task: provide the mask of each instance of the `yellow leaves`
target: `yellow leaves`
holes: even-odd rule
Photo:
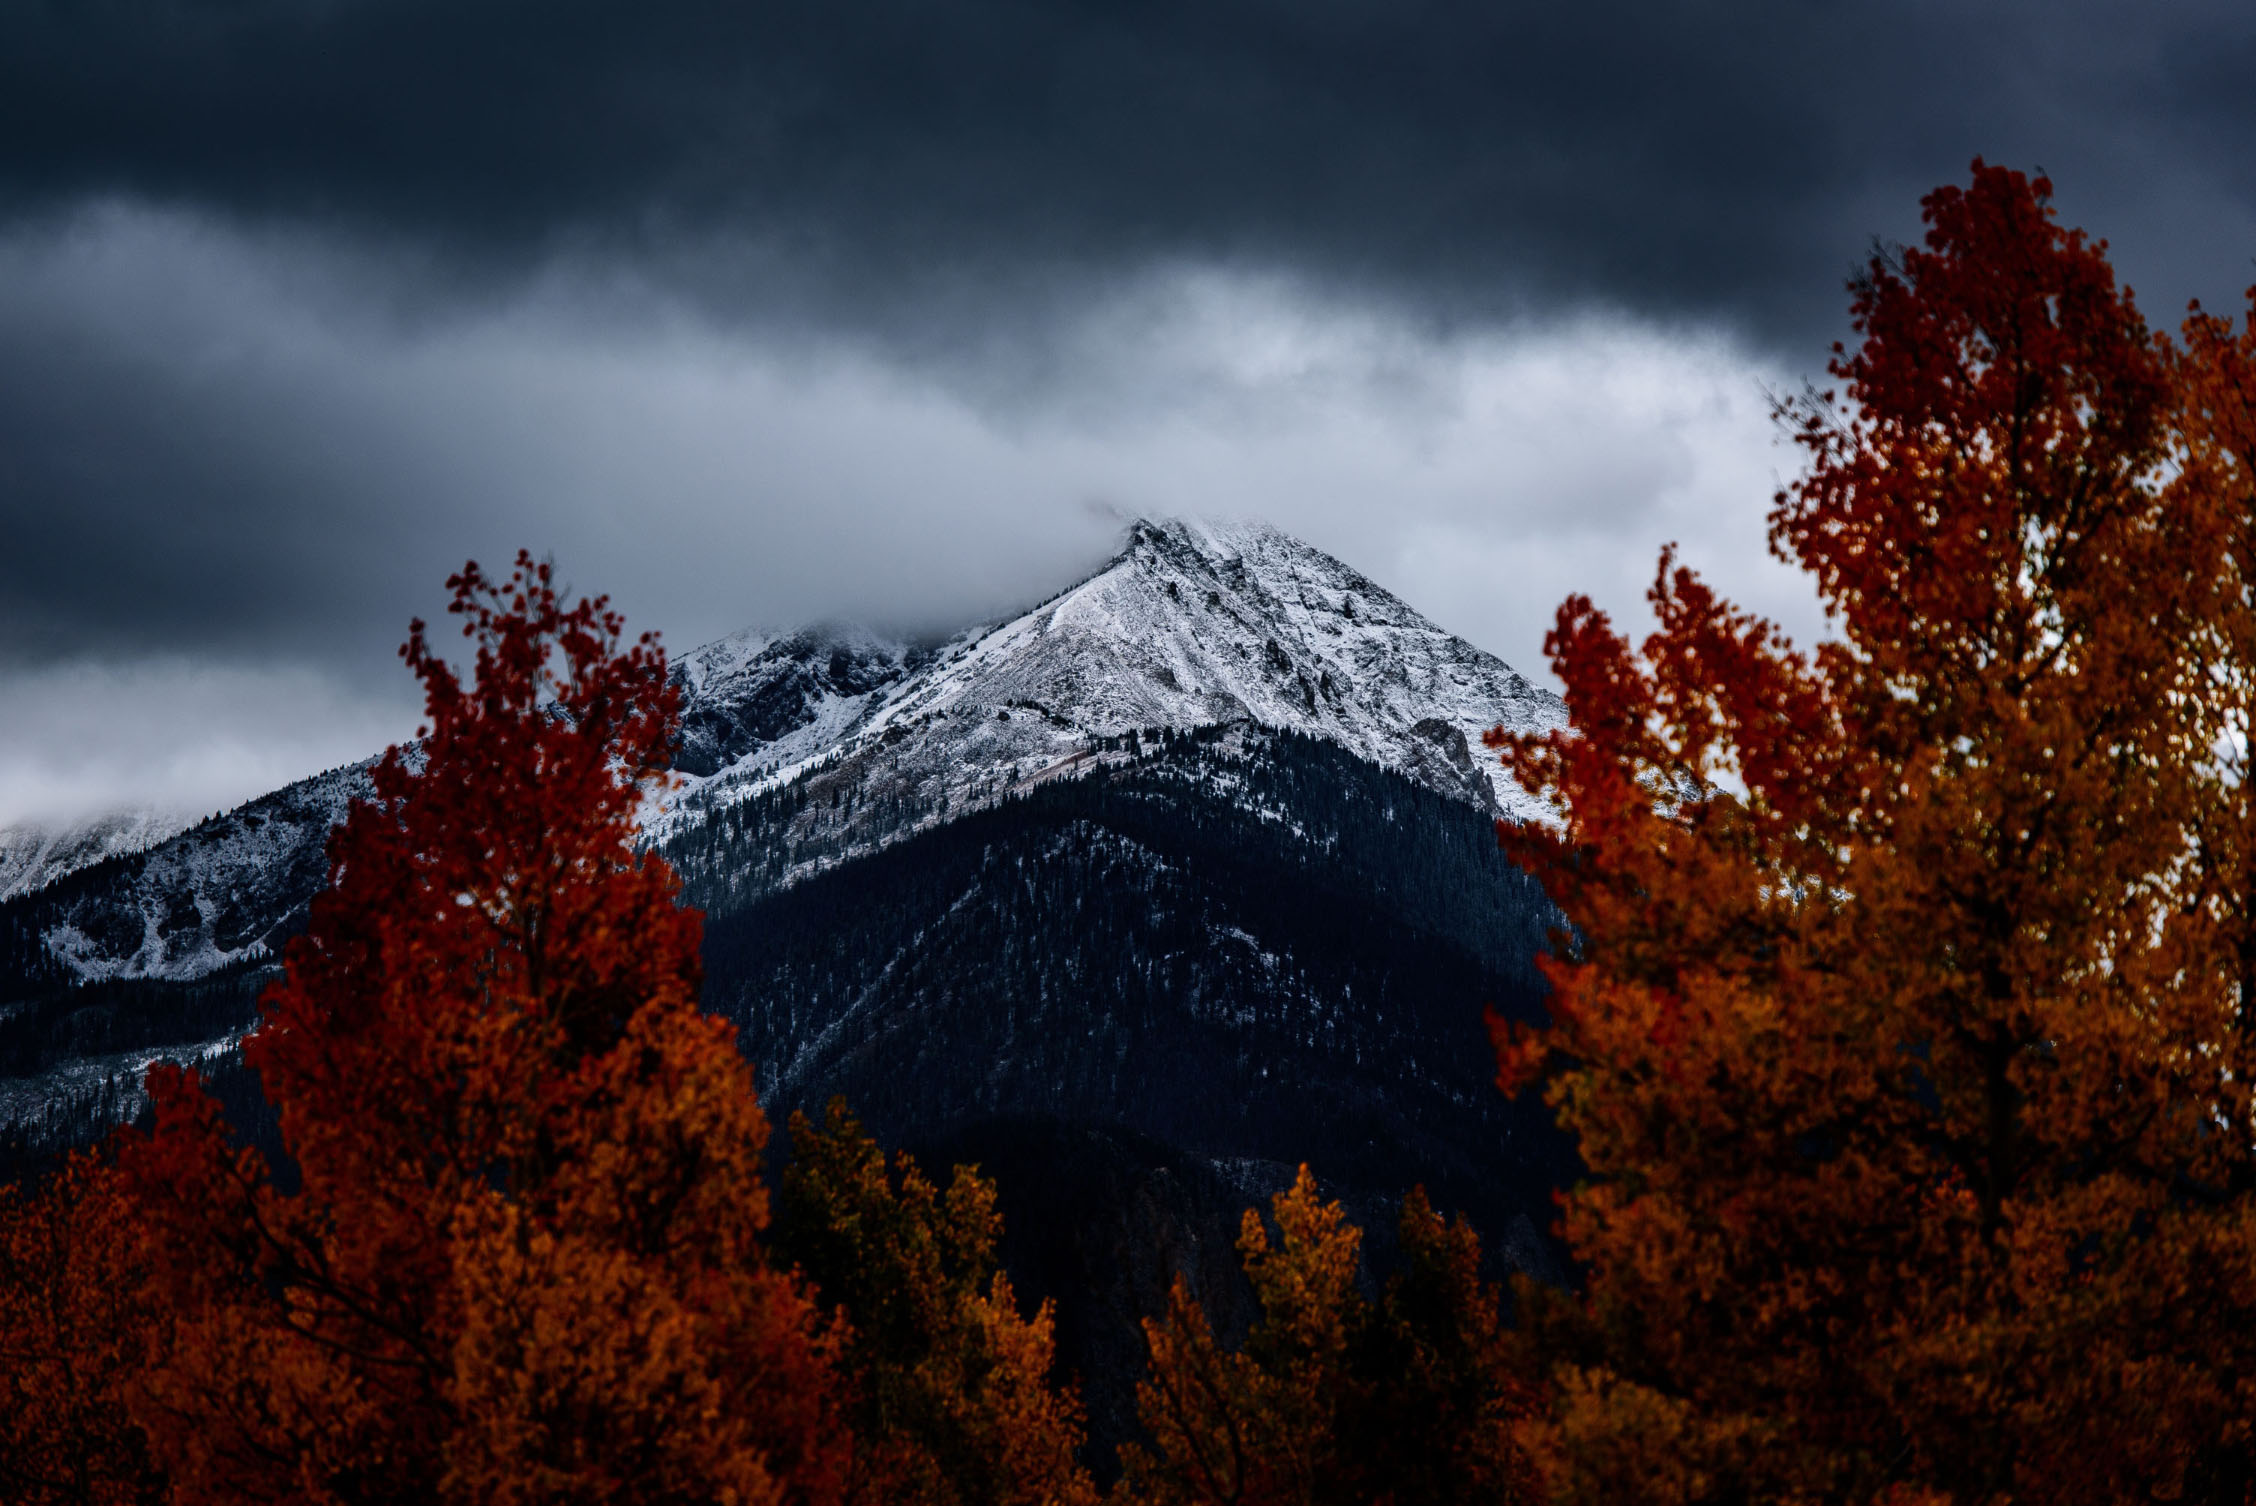
[[[1053,1384],[1054,1326],[1049,1305],[1023,1317],[994,1254],[1000,1230],[993,1185],[971,1168],[957,1167],[944,1194],[904,1155],[891,1160],[834,1099],[819,1130],[800,1113],[791,1120],[792,1163],[784,1173],[780,1252],[804,1270],[843,1329],[843,1361],[856,1424],[866,1446],[856,1464],[855,1500],[890,1503],[993,1503],[997,1506],[1072,1506],[1094,1499],[1094,1488],[1074,1456],[1084,1437],[1080,1404],[1070,1391]]]
[[[1303,1164],[1292,1186],[1272,1200],[1272,1212],[1281,1234],[1273,1248],[1260,1216],[1251,1209],[1244,1216],[1237,1248],[1266,1318],[1256,1342],[1264,1353],[1284,1362],[1306,1387],[1318,1384],[1326,1367],[1335,1363],[1347,1343],[1362,1232],[1347,1222],[1339,1205],[1321,1200],[1309,1168]]]
[[[1030,1320],[1020,1316],[1008,1278],[997,1272],[987,1293],[972,1305],[986,1368],[977,1384],[956,1392],[966,1413],[957,1423],[970,1435],[988,1439],[997,1456],[992,1467],[997,1486],[990,1500],[1027,1506],[1093,1506],[1097,1491],[1074,1457],[1083,1429],[1078,1399],[1051,1383],[1055,1346],[1053,1308],[1045,1301]]]
[[[1529,1408],[1529,1394],[1503,1340],[1496,1293],[1479,1281],[1479,1250],[1469,1226],[1443,1224],[1415,1190],[1405,1203],[1400,1224],[1402,1267],[1376,1305],[1357,1289],[1360,1236],[1336,1203],[1323,1201],[1306,1166],[1271,1202],[1276,1237],[1249,1210],[1238,1246],[1263,1314],[1240,1352],[1224,1350],[1188,1286],[1178,1278],[1163,1319],[1145,1321],[1151,1368],[1138,1389],[1139,1415],[1152,1445],[1123,1450],[1125,1496],[1157,1506],[1197,1503],[1293,1503],[1523,1501],[1532,1498],[1525,1460],[1511,1434]]]
[[[1180,1276],[1171,1289],[1165,1320],[1144,1322],[1150,1357],[1147,1378],[1138,1384],[1139,1418],[1153,1440],[1150,1451],[1132,1445],[1123,1450],[1124,1486],[1131,1499],[1161,1505],[1265,1500],[1265,1464],[1257,1431],[1262,1411],[1257,1375],[1241,1358],[1223,1353],[1202,1309]]]

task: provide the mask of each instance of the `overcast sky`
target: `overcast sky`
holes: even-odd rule
[[[1434,618],[1533,674],[1558,598],[1578,588],[1631,615],[1663,541],[1805,638],[1820,630],[1808,590],[1763,555],[1763,512],[1795,456],[1775,443],[1765,393],[1798,389],[1846,332],[1844,283],[1876,242],[1915,238],[1919,195],[1983,157],[2053,175],[2063,218],[2105,236],[2152,319],[2174,323],[2188,296],[2235,307],[2256,264],[2256,10],[2243,4],[1500,4],[1199,0],[807,0],[18,0],[0,7],[0,826],[140,801],[204,813],[411,731],[416,705],[393,650],[452,568],[533,547],[681,649],[740,626],[833,616],[947,627],[1042,596],[1105,557],[1127,515],[1164,511],[1260,515],[1342,556]]]

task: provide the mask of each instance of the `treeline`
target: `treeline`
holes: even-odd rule
[[[1858,348],[1833,362],[1840,387],[1785,405],[1810,468],[1775,501],[1772,540],[1814,579],[1839,637],[1805,652],[1664,555],[1641,645],[1582,597],[1564,604],[1548,643],[1569,725],[1493,743],[1559,821],[1498,831],[1571,925],[1543,1018],[1492,1019],[1500,1085],[1542,1092],[1581,1156],[1559,1218],[1578,1278],[1570,1290],[1520,1282],[1509,1329],[1470,1232],[1409,1201],[1394,1280],[1364,1291],[1354,1235],[1305,1175],[1242,1228],[1238,1254],[1260,1310],[1239,1341],[1185,1292],[1144,1330],[1152,1360],[1116,1494],[1151,1501],[1544,1500],[1566,1503],[2248,1503],[2256,1494],[2256,636],[2256,325],[2193,312],[2175,340],[2149,329],[2095,242],[2057,225],[2046,182],[1976,163],[1970,185],[1929,195],[1925,244],[1881,254],[1854,287]],[[505,588],[466,570],[455,605],[484,637],[476,695],[412,639],[436,728],[426,769],[387,765],[247,1058],[276,1104],[292,1185],[230,1139],[218,1104],[191,1078],[156,1074],[154,1126],[7,1209],[10,1469],[60,1499],[1080,1500],[1093,1491],[1073,1396],[1053,1384],[1054,1320],[995,1281],[994,1195],[973,1172],[937,1188],[840,1117],[796,1132],[778,1218],[760,1178],[767,1128],[727,1026],[696,1005],[698,932],[663,865],[633,854],[628,820],[673,740],[661,663],[594,603],[565,612],[525,559]],[[1293,862],[1259,834],[1286,806],[1200,804],[1138,828],[1136,777],[1042,823],[1006,809],[979,851],[930,848],[936,866],[1107,930],[1100,890],[1163,909],[1204,881],[1233,905],[1232,855]],[[858,975],[786,937],[780,975],[824,991]],[[1005,966],[1026,944],[1002,911],[965,933]],[[927,922],[884,964],[912,974],[947,933]],[[930,912],[905,875],[877,897],[903,925]],[[1322,1021],[1279,1014],[1264,1038],[1326,1042]],[[917,999],[971,994],[958,958]],[[1263,776],[1216,761],[1184,778],[1246,785]],[[851,1057],[885,1042],[837,1014]]]
[[[780,1190],[765,1181],[768,1126],[728,1027],[697,1005],[699,923],[665,864],[635,850],[633,815],[666,766],[675,709],[655,653],[626,645],[602,602],[559,603],[546,568],[523,557],[507,583],[465,569],[453,605],[480,638],[478,685],[467,690],[416,630],[408,660],[424,681],[432,729],[417,766],[392,756],[335,840],[339,879],[317,902],[242,1057],[277,1112],[271,1146],[243,1143],[214,1084],[172,1067],[149,1074],[152,1117],[0,1205],[0,1485],[24,1500],[1066,1502],[1096,1498],[1078,1398],[1055,1374],[1051,1310],[1024,1311],[998,1268],[994,1188],[968,1168],[939,1188],[833,1108],[820,1128],[796,1117]],[[1357,1237],[1305,1175],[1239,1241],[1263,1314],[1241,1352],[1223,1352],[1186,1289],[1152,1322],[1147,1441],[1127,1455],[1117,1496],[1134,1500],[1369,1499],[1382,1471],[1401,1501],[1517,1489],[1524,1475],[1508,1434],[1526,1399],[1501,1358],[1499,1308],[1468,1226],[1444,1224],[1415,1199],[1403,1215],[1401,1271],[1375,1301],[1357,1287]]]
[[[1259,1316],[1231,1345],[1184,1281],[1144,1326],[1149,1360],[1136,1388],[1137,1439],[1118,1453],[1088,1444],[1077,1380],[1055,1362],[1051,1305],[1027,1309],[1000,1268],[994,1188],[971,1166],[937,1187],[906,1155],[889,1155],[836,1103],[819,1126],[797,1115],[765,1242],[746,1257],[804,1299],[814,1356],[788,1379],[827,1402],[801,1418],[806,1437],[768,1427],[770,1446],[799,1463],[765,1498],[814,1502],[1057,1503],[1398,1502],[1532,1501],[1530,1466],[1513,1438],[1534,1400],[1471,1226],[1443,1220],[1413,1191],[1394,1231],[1394,1270],[1373,1295],[1361,1234],[1307,1175],[1244,1220],[1237,1247]],[[142,1420],[149,1368],[169,1364],[184,1336],[159,1297],[144,1216],[112,1154],[77,1157],[43,1187],[0,1190],[0,1490],[20,1502],[364,1500],[339,1460],[307,1452],[262,1477],[237,1469],[182,1478]],[[637,1489],[652,1451],[649,1439],[618,1460],[581,1446],[567,1469],[515,1457],[509,1475],[440,1481],[435,1499],[553,1498],[678,1499],[674,1489]],[[416,1441],[361,1427],[359,1445],[385,1451]],[[606,1380],[623,1399],[638,1377],[614,1372]]]
[[[707,913],[706,1005],[737,1024],[768,1098],[788,1112],[842,1093],[889,1139],[926,1141],[990,1114],[1043,1113],[1131,1129],[1204,1154],[1314,1163],[1327,1179],[1399,1192],[1413,1166],[1452,1209],[1540,1209],[1566,1170],[1539,1113],[1493,1094],[1478,1007],[1485,999],[1511,1018],[1534,1019],[1541,1005],[1531,960],[1554,913],[1537,888],[1502,859],[1483,817],[1316,740],[1241,730],[1164,739],[1146,760],[1079,779],[1055,780],[737,910]]]

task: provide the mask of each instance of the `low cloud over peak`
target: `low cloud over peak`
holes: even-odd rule
[[[1843,284],[1877,238],[1915,237],[1919,196],[1976,156],[2051,170],[2064,219],[2100,233],[2160,324],[2192,297],[2232,305],[2256,245],[2256,15],[2237,5],[1544,5],[1193,0],[1107,3],[439,0],[33,0],[0,9],[0,709],[0,819],[85,804],[254,794],[269,771],[241,748],[240,725],[304,727],[285,763],[327,756],[405,718],[395,644],[461,560],[543,550],[680,650],[743,625],[860,617],[934,628],[1019,607],[1104,557],[1123,516],[1149,512],[1260,515],[1343,558],[1529,674],[1558,598],[1577,589],[1632,617],[1663,540],[1805,638],[1819,628],[1806,586],[1766,560],[1761,519],[1782,470],[1764,395],[1815,375],[1846,326]],[[80,713],[126,757],[90,784],[27,743]],[[117,723],[81,688],[130,682],[205,689],[121,697]]]

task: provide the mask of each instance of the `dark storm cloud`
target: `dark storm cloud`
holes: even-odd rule
[[[307,410],[308,392],[292,389],[270,368],[229,374],[224,351],[153,341],[115,342],[88,328],[83,305],[24,306],[18,286],[0,294],[0,481],[0,518],[6,521],[7,548],[0,548],[0,635],[5,657],[39,659],[105,647],[113,635],[142,648],[180,641],[228,651],[269,644],[278,633],[313,625],[348,632],[369,627],[361,608],[390,591],[395,618],[401,583],[385,570],[413,513],[397,505],[414,494],[396,473],[387,476],[381,505],[353,483],[364,470],[350,414]],[[300,448],[309,440],[327,452],[322,466]],[[309,531],[324,535],[315,549],[303,548]]]
[[[388,305],[392,279],[362,257],[295,236],[260,238],[179,215],[112,205],[0,238],[0,666],[175,652],[307,663],[389,685],[408,615],[441,604],[440,582],[468,556],[499,564],[529,544],[691,643],[750,623],[849,611],[921,628],[996,607],[1090,554],[1103,530],[1019,516],[1055,493],[977,503],[965,493],[1009,474],[1010,449],[966,438],[962,419],[896,393],[865,362],[847,371],[808,343],[751,349],[639,302],[607,299],[577,284],[441,319],[402,319]],[[950,526],[970,508],[1006,540]]]
[[[348,755],[413,720],[393,646],[451,568],[532,545],[682,648],[738,626],[842,614],[951,625],[1036,598],[1101,557],[1123,512],[1260,514],[1343,555],[1446,624],[1532,671],[1552,605],[1576,588],[1632,612],[1662,539],[1806,638],[1817,622],[1806,586],[1763,562],[1761,510],[1777,479],[1763,394],[1815,372],[1843,326],[1843,283],[1875,237],[1915,236],[1918,196],[1975,156],[2052,171],[2064,217],[2104,236],[2160,323],[2190,294],[2234,302],[2256,247],[2256,15],[2246,6],[1686,0],[1639,5],[1197,0],[0,0],[0,820],[132,798],[197,812]]]
[[[2246,80],[2256,53],[2246,6],[1733,3],[1543,4],[992,0],[744,3],[740,0],[174,0],[26,0],[0,13],[0,183],[20,211],[111,193],[338,227],[438,256],[452,275],[502,276],[565,249],[668,269],[718,302],[787,302],[807,317],[869,325],[889,340],[963,340],[1013,304],[1024,317],[1155,259],[1275,266],[1451,324],[1584,298],[1649,315],[1720,320],[1800,349],[1839,325],[1840,283],[1874,232],[1911,234],[1916,196],[1978,153],[2055,172],[2069,214],[2112,234],[2136,278],[2173,301],[2245,273],[2209,265],[2219,239],[2249,238],[2256,132]],[[758,256],[697,258],[686,247],[756,242]]]

